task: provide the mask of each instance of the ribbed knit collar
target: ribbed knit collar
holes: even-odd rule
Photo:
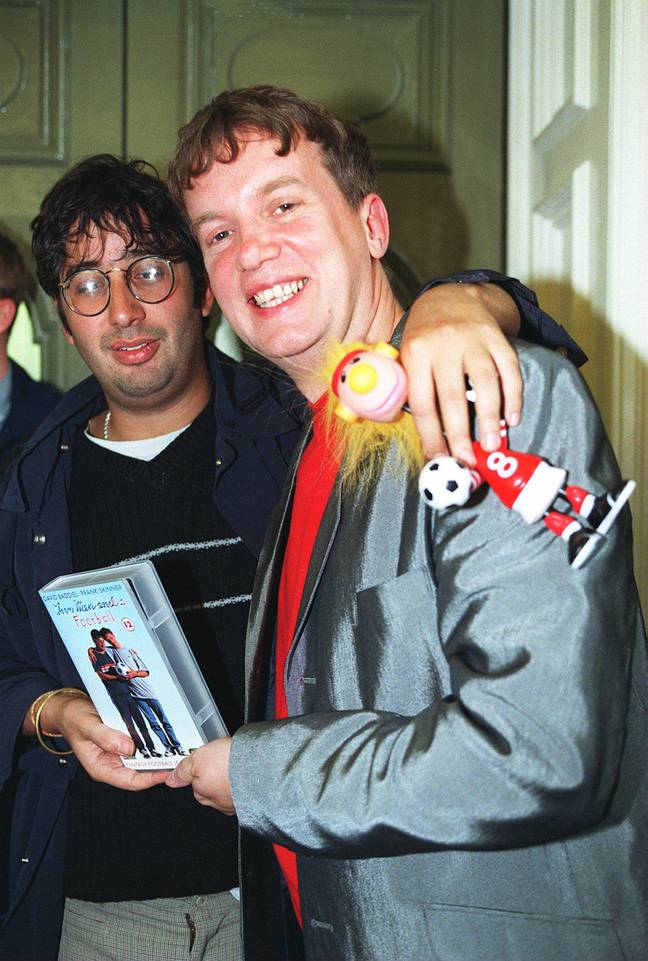
[[[159,473],[165,473],[180,467],[194,466],[197,452],[205,450],[205,463],[214,462],[215,426],[214,402],[212,397],[208,403],[190,425],[169,444],[153,459],[146,461],[119,453],[108,448],[94,444],[85,435],[80,428],[78,441],[83,443],[91,449],[93,460],[99,467],[122,476],[149,478]],[[203,458],[198,458],[201,464]]]

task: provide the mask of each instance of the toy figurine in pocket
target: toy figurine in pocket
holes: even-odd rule
[[[597,495],[578,486],[567,484],[567,470],[550,464],[538,455],[509,449],[506,425],[502,422],[500,447],[494,452],[484,451],[477,440],[472,443],[476,461],[476,468],[469,468],[450,456],[437,457],[425,465],[419,474],[419,490],[426,504],[438,511],[464,505],[478,486],[486,482],[506,507],[519,513],[525,522],[532,524],[542,521],[551,532],[567,542],[569,561],[573,568],[580,568],[597,548],[635,488],[635,481],[623,481],[617,489]],[[372,347],[358,345],[340,359],[331,378],[332,390],[338,401],[334,413],[349,424],[359,421],[373,421],[382,424],[399,422],[406,412],[407,378],[398,360],[398,350],[382,342]]]

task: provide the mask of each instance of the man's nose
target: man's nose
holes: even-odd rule
[[[116,271],[111,274],[111,296],[108,311],[111,324],[125,327],[142,320],[145,316],[145,305],[135,297],[127,285],[125,273]]]
[[[238,250],[237,263],[239,270],[244,271],[255,270],[267,261],[276,259],[280,255],[281,245],[276,237],[265,226],[257,229],[252,229],[241,236]]]

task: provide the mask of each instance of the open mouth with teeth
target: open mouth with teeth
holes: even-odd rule
[[[132,352],[143,348],[148,345],[149,341],[138,341],[132,344],[123,345],[113,348],[120,352]]]
[[[149,360],[157,353],[160,343],[157,338],[147,338],[129,341],[123,340],[118,341],[110,346],[112,354],[121,365],[132,366],[144,363]]]
[[[275,284],[274,286],[261,291],[253,295],[250,299],[256,306],[265,309],[278,306],[288,301],[304,288],[309,280],[305,278],[280,284]]]

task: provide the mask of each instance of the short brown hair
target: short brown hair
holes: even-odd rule
[[[322,106],[303,99],[288,89],[271,86],[256,86],[223,92],[200,110],[179,132],[179,143],[169,166],[169,188],[175,202],[184,210],[184,191],[191,188],[191,181],[210,169],[215,161],[226,163],[234,161],[239,154],[241,134],[257,130],[279,140],[278,156],[286,156],[302,137],[319,145],[324,165],[335,180],[347,202],[355,209],[368,194],[376,190],[375,167],[367,140],[358,128],[337,118]]]
[[[11,298],[17,306],[25,299],[28,286],[28,276],[24,260],[17,246],[8,236],[0,233],[0,298]]]

